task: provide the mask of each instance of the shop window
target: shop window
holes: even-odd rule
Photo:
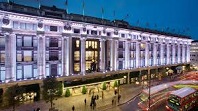
[[[79,72],[80,70],[80,64],[78,63],[74,63],[74,71]]]
[[[75,51],[74,54],[74,59],[75,61],[79,61],[80,59],[80,52],[79,51]]]
[[[32,51],[23,51],[24,53],[23,52],[24,56],[24,61],[29,62],[27,61],[32,61]]]

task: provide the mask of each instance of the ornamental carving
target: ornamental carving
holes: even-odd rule
[[[2,21],[4,25],[9,25],[10,21],[8,18],[3,18],[3,20]]]
[[[118,30],[114,30],[114,35],[118,35]]]
[[[68,22],[67,22],[64,27],[64,30],[71,30],[71,24]]]
[[[38,28],[43,28],[43,23],[39,22],[41,23],[38,23]]]

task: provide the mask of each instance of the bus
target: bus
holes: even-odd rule
[[[193,110],[197,107],[195,106],[198,106],[198,91],[193,88],[189,87],[185,87],[180,89],[179,89],[171,92],[167,100],[166,110],[167,109],[169,111],[188,111]]]
[[[168,93],[169,95],[170,86],[167,85],[169,84],[160,84],[162,85],[158,85],[150,88],[150,107],[151,109],[154,105],[156,106],[162,101],[166,101],[166,98],[163,97],[167,97]],[[148,110],[149,102],[149,89],[144,89],[141,94],[140,97],[140,103],[139,101],[138,105],[142,110]]]

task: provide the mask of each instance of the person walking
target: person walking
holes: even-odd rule
[[[75,106],[73,104],[72,111],[75,111]]]
[[[85,106],[86,104],[86,97],[84,100]]]

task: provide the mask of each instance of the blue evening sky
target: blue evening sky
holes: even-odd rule
[[[198,40],[198,0],[84,0],[85,6],[85,15],[97,17],[101,18],[102,14],[102,6],[104,9],[104,18],[112,20],[115,19],[123,19],[129,22],[131,25],[136,26],[145,27],[173,33],[177,33],[186,35],[191,36],[192,39],[194,39]],[[83,0],[68,0],[68,7],[69,13],[73,13],[82,14],[82,4]],[[57,7],[66,9],[65,0],[40,0],[41,4],[44,5],[50,6],[54,5]],[[37,0],[9,0],[21,4],[22,4],[30,6],[38,7],[38,3]],[[7,1],[5,0],[0,0],[1,1]]]

